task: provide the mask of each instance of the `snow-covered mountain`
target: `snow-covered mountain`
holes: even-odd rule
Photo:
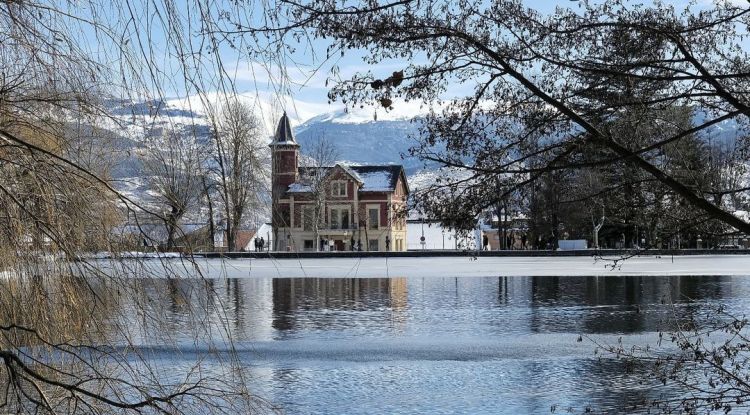
[[[96,121],[97,127],[115,138],[107,146],[115,144],[117,154],[112,158],[113,165],[110,171],[113,186],[131,199],[150,206],[156,197],[150,186],[148,173],[143,160],[148,159],[150,153],[160,151],[160,136],[169,130],[190,138],[195,145],[206,145],[210,149],[212,129],[209,116],[196,99],[176,100],[153,100],[134,103],[122,100],[111,100],[106,103],[108,116]],[[313,147],[318,139],[325,137],[337,148],[338,160],[353,164],[403,164],[409,176],[422,169],[422,163],[406,154],[414,142],[409,136],[417,133],[419,115],[425,113],[419,108],[399,104],[398,111],[367,108],[351,111],[336,108],[303,121],[300,117],[309,112],[309,106],[303,112],[293,108],[289,111],[302,152]],[[265,126],[269,142],[282,111],[268,104],[257,104],[257,97],[243,97],[256,110]],[[194,212],[195,221],[206,212]]]
[[[372,114],[368,117],[341,111],[323,114],[306,121],[295,129],[297,139],[303,152],[307,149],[312,149],[317,141],[321,139],[326,139],[336,147],[338,159],[357,164],[402,164],[408,174],[412,174],[424,167],[422,162],[408,155],[408,149],[416,144],[414,137],[417,133],[419,120],[408,116],[396,117],[380,117],[376,120]]]
[[[350,111],[338,109],[315,116],[305,121],[292,117],[296,122],[295,133],[304,154],[306,149],[311,149],[319,139],[326,138],[335,146],[339,160],[357,164],[403,164],[408,175],[422,169],[423,163],[408,156],[408,149],[416,144],[412,137],[417,133],[419,116],[425,112],[421,108],[401,103],[396,110],[386,111],[382,109],[367,108]],[[211,129],[208,116],[198,109],[199,105],[190,100],[167,100],[163,101],[150,101],[132,104],[122,101],[113,101],[109,103],[111,117],[103,127],[119,134],[136,148],[141,147],[149,138],[157,135],[167,128],[194,136],[197,142],[206,142],[210,139]],[[263,119],[270,137],[275,121],[270,119],[276,112],[260,106],[257,111]],[[116,169],[118,178],[132,176],[138,164],[136,159],[125,159],[126,169]]]
[[[382,108],[367,107],[350,110],[321,106],[327,112],[303,119],[314,112],[315,106],[289,102],[285,104],[271,104],[256,96],[240,97],[257,110],[268,132],[268,141],[282,110],[279,105],[285,105],[295,128],[295,134],[304,154],[306,149],[311,149],[319,139],[325,138],[336,147],[339,160],[355,164],[403,164],[408,175],[418,182],[437,169],[432,165],[424,166],[423,162],[407,155],[409,148],[414,146],[420,119],[429,109],[414,103],[394,102],[394,109],[387,111]],[[111,116],[100,125],[123,138],[117,143],[123,156],[119,164],[113,170],[114,178],[122,183],[121,189],[135,196],[144,190],[142,166],[136,154],[147,150],[148,138],[168,128],[192,135],[199,142],[209,142],[211,131],[209,120],[198,99],[192,98],[176,100],[150,101],[135,103],[114,100],[108,103]],[[738,136],[738,130],[743,130],[733,121],[725,121],[711,128],[704,136],[711,137],[718,142],[734,142]],[[697,122],[703,121],[707,116],[699,111],[695,116]]]

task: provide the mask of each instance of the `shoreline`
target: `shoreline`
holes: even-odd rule
[[[246,258],[263,259],[261,258],[274,259],[353,258],[407,258],[430,257],[593,257],[650,256],[684,256],[707,255],[715,256],[732,255],[750,255],[750,249],[729,249],[725,250],[707,249],[650,249],[646,250],[624,249],[588,249],[586,250],[508,250],[488,251],[466,250],[413,250],[398,252],[365,252],[345,251],[311,252],[306,251],[300,252],[273,251],[261,252],[194,252],[193,256],[208,258],[227,258],[231,259]],[[164,253],[163,255],[169,255],[175,253]]]
[[[408,277],[412,278],[449,277],[533,277],[644,276],[750,276],[750,255],[692,255],[671,257],[639,256],[620,261],[614,268],[611,260],[588,257],[432,257],[388,258],[360,257],[356,258],[232,259],[221,261],[205,258],[196,258],[196,263],[205,273],[207,277],[230,278],[393,278]]]

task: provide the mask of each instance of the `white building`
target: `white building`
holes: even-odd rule
[[[443,228],[439,222],[417,219],[412,219],[407,221],[407,250],[452,250],[477,249],[477,231],[473,231],[466,235],[459,234],[454,230]]]

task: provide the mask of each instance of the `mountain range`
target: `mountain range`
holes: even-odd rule
[[[352,164],[402,164],[415,185],[426,177],[432,177],[436,168],[408,155],[408,149],[416,144],[414,137],[418,133],[419,119],[427,110],[412,103],[399,103],[394,110],[388,111],[365,108],[353,110],[336,109],[302,121],[298,117],[295,132],[303,154],[314,146],[319,139],[326,139],[335,146],[338,160]],[[195,109],[198,105],[191,105],[190,100],[167,100],[163,101],[150,101],[133,104],[125,101],[112,101],[108,103],[111,116],[101,127],[112,132],[117,138],[114,147],[120,154],[119,161],[111,171],[117,187],[131,196],[139,198],[147,192],[143,178],[144,174],[141,161],[137,154],[148,150],[146,144],[149,138],[159,134],[167,128],[193,135],[198,143],[210,143],[211,128],[207,116]],[[739,129],[734,121],[725,121],[714,126],[707,135],[721,142],[733,142],[737,137]],[[269,115],[263,120],[268,130],[272,131],[275,123]],[[706,118],[705,114],[695,114],[697,123]]]

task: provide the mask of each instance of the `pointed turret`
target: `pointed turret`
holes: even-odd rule
[[[287,188],[298,180],[299,152],[300,147],[295,138],[286,111],[281,118],[270,146],[272,158],[272,224],[274,231],[274,240],[279,246],[274,247],[274,250],[287,245],[286,236],[288,231],[283,231],[279,234],[279,229],[287,229],[291,226],[290,207],[290,199],[287,194]]]
[[[285,112],[284,112],[278,124],[271,146],[284,145],[299,146],[294,137],[289,118]]]

